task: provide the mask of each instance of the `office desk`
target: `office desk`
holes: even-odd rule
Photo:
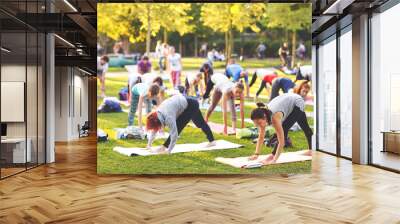
[[[28,143],[26,149],[26,153],[25,150],[25,138],[8,138],[4,139],[1,139],[1,153],[2,159],[5,159],[7,163],[20,163],[31,162],[31,145],[32,143],[30,138],[27,138],[26,141]]]

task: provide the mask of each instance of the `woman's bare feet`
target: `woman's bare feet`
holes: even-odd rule
[[[307,150],[306,153],[305,151],[303,155],[308,156],[312,156],[312,150]]]
[[[261,161],[262,164],[267,165],[273,163],[274,159],[274,155],[272,154],[270,154],[266,159]]]

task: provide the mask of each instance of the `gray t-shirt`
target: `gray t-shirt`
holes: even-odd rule
[[[168,149],[169,152],[171,152],[175,145],[178,137],[178,131],[176,121],[178,116],[181,115],[188,105],[188,103],[186,99],[183,95],[179,94],[177,94],[167,99],[161,103],[157,110],[158,119],[159,119],[162,125],[167,126],[170,130],[169,129],[170,137],[170,143]],[[151,136],[149,139],[149,143],[153,141],[155,136]]]
[[[267,106],[270,111],[274,114],[278,112],[282,112],[283,114],[282,122],[285,121],[290,114],[293,110],[296,105],[301,111],[304,111],[305,104],[303,99],[300,95],[292,93],[287,93],[279,96],[275,98],[270,102],[269,102]]]

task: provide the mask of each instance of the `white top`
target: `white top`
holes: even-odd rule
[[[312,76],[313,68],[312,70],[312,65],[303,65],[305,66],[300,66],[300,68],[299,68],[301,73],[303,77],[307,77],[311,78]]]
[[[215,85],[215,89],[220,91],[223,93],[225,93],[229,91],[234,87],[234,83],[230,80],[229,79],[226,75],[220,73],[216,73],[211,76],[211,80],[214,84]]]
[[[270,101],[267,106],[270,111],[274,114],[278,112],[282,112],[283,114],[282,122],[285,121],[290,114],[293,110],[296,105],[301,111],[304,111],[305,104],[303,99],[300,95],[292,93],[287,93],[279,96]]]
[[[137,73],[129,73],[128,80],[128,82],[130,89],[135,85],[138,80],[138,79],[140,75]]]
[[[162,56],[163,50],[163,48],[161,44],[157,44],[156,47],[155,52],[157,57],[158,57]]]
[[[142,82],[147,84],[150,85],[152,84],[155,78],[160,77],[160,76],[155,73],[146,73],[141,76]]]
[[[179,53],[175,53],[174,55],[169,55],[168,58],[169,64],[172,71],[181,71],[182,69],[182,67],[180,61],[181,57]]]
[[[101,62],[100,57],[97,57],[97,71],[102,71],[102,74],[106,73],[108,69],[109,66],[108,63],[106,63],[103,65],[101,65],[100,60]]]
[[[197,73],[187,73],[186,77],[190,85],[191,84],[192,84],[197,77]]]
[[[257,69],[256,72],[257,77],[262,79],[267,74],[271,74],[276,70],[272,69],[268,69],[262,68],[261,69]]]

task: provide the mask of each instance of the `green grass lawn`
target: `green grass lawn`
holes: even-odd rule
[[[214,134],[215,139],[223,139],[243,145],[243,148],[236,149],[199,152],[182,153],[167,155],[160,155],[141,157],[130,157],[117,153],[112,150],[114,146],[131,147],[145,147],[147,142],[144,140],[120,140],[116,139],[116,132],[113,128],[123,128],[127,126],[127,113],[102,113],[98,114],[98,127],[104,130],[109,134],[110,140],[104,143],[98,143],[98,156],[97,167],[98,173],[105,174],[237,174],[252,173],[263,174],[302,173],[309,172],[311,168],[311,161],[265,166],[258,169],[239,169],[215,162],[215,157],[228,157],[249,156],[253,154],[255,150],[255,145],[249,139],[236,139],[235,136],[226,136]],[[179,138],[177,144],[186,143],[198,143],[207,141],[206,136],[198,129],[189,126],[184,129]],[[127,84],[127,76],[122,75],[120,76],[107,78],[106,96],[117,96],[119,90]],[[293,148],[285,148],[285,152],[302,150],[307,148],[307,143],[302,131],[288,133],[293,143]],[[209,120],[218,123],[222,123],[222,112],[214,112]],[[245,107],[245,117],[248,118],[253,107],[248,104]],[[254,95],[260,83],[259,79],[250,91]],[[264,147],[261,153],[266,154],[271,152],[271,148]],[[267,93],[265,89],[261,96],[261,100],[267,99]],[[153,145],[161,145],[164,140],[157,140]],[[307,106],[306,110],[311,111],[313,107]],[[310,125],[313,123],[313,119],[309,119]],[[247,127],[253,124],[245,123]],[[102,103],[99,97],[98,104]]]
[[[239,63],[245,68],[261,68],[272,67],[280,65],[280,59],[278,58],[270,58],[262,60],[251,58],[252,59],[247,59]],[[207,59],[203,58],[182,58],[183,69],[186,70],[195,70],[199,69],[201,64]],[[213,63],[214,69],[222,69],[224,68],[226,63],[218,61]],[[109,70],[110,72],[125,71],[126,71],[125,68],[117,67],[110,67]],[[159,70],[158,61],[158,59],[152,59],[152,66],[155,70]],[[311,64],[310,60],[307,60],[302,63],[305,64]]]

